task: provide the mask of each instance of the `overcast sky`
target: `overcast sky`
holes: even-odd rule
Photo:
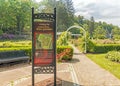
[[[97,21],[104,21],[108,23],[112,23],[112,24],[120,26],[120,0],[72,0],[74,4],[75,12],[76,15],[81,15],[88,19],[90,19],[91,16],[93,16],[96,22]]]
[[[73,0],[74,4],[74,6],[76,13],[74,14],[78,15],[82,15],[86,18],[87,18],[89,19],[92,15],[95,19],[95,21],[104,21],[108,23],[111,23],[115,25],[119,25],[120,27],[120,0]]]

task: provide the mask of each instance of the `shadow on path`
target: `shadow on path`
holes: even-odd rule
[[[73,53],[73,55],[83,55],[83,53]]]
[[[72,60],[67,63],[77,63],[81,61],[77,58],[73,58]]]
[[[66,81],[63,80],[62,83],[64,84],[60,85],[57,86],[82,86],[84,85],[80,85],[72,82]]]
[[[60,79],[61,78],[57,78],[56,81],[56,86],[83,86],[78,84],[77,84],[73,82],[68,81]],[[52,76],[51,78],[40,81],[36,83],[35,82],[35,86],[54,86],[54,80]],[[29,86],[33,86],[31,85],[26,85]]]

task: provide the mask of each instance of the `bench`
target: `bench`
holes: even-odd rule
[[[29,56],[26,55],[25,51],[20,50],[18,51],[10,51],[0,52],[0,64],[5,63],[7,63],[19,61],[27,61],[25,60],[29,61]]]

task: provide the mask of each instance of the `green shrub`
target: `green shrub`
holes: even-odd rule
[[[94,52],[95,43],[93,43],[88,37],[86,40],[86,48],[87,52]],[[82,42],[82,46],[81,44],[82,48],[82,51],[86,50],[85,49],[85,39],[83,37]]]
[[[22,46],[26,47],[30,47],[32,45],[31,42],[27,41],[17,42],[8,41],[4,42],[0,42],[0,47],[7,47],[5,48],[12,47],[24,47]]]
[[[4,31],[0,30],[0,36],[4,33],[2,32]]]
[[[59,46],[64,46],[69,44],[67,42],[68,38],[67,32],[62,32],[62,33],[58,39],[57,42],[58,47]]]
[[[89,38],[87,41],[87,46],[86,44],[87,48],[87,52],[94,52],[94,49],[95,45]]]
[[[118,51],[120,50],[120,44],[98,44],[88,38],[87,38],[86,42],[87,40],[86,44],[87,42],[86,46],[87,52],[94,53],[106,53],[110,51],[115,51],[113,50]],[[85,49],[85,41],[83,37],[81,40],[80,38],[78,42],[80,43],[78,43],[80,48],[81,48],[83,52]],[[107,41],[106,43],[108,43]],[[98,41],[98,43],[99,43],[99,42]],[[112,42],[111,41],[111,43],[112,43]]]
[[[70,46],[57,46],[57,56],[59,57],[57,57],[59,61],[64,60],[66,60],[67,61],[72,59],[73,55],[73,48]]]
[[[111,51],[107,53],[105,57],[108,59],[112,61],[119,62],[120,62],[120,52],[116,51]]]
[[[25,54],[30,57],[30,61],[31,59],[32,51],[31,46],[32,48],[31,44],[31,41],[16,41],[18,42],[14,41],[15,42],[11,41],[7,41],[3,42],[0,42],[0,52],[7,52],[12,51],[10,52],[19,51],[25,51]]]
[[[94,51],[92,52],[97,53],[106,53],[110,51],[115,51],[113,50],[119,51],[120,49],[120,44],[98,44],[94,46]]]
[[[32,51],[31,48],[32,47],[11,47],[7,48],[0,48],[0,52],[15,51],[20,51],[21,50],[25,51],[26,55],[30,57],[31,60],[31,58],[32,52],[30,51]]]

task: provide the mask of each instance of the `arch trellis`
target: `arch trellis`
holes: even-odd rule
[[[87,42],[86,44],[86,33],[85,29],[80,26],[73,26],[69,27],[66,31],[67,32],[71,29],[76,28],[81,29],[83,32],[84,37],[85,41],[85,48],[84,52],[85,54],[87,50],[85,49],[87,49],[86,46]]]

